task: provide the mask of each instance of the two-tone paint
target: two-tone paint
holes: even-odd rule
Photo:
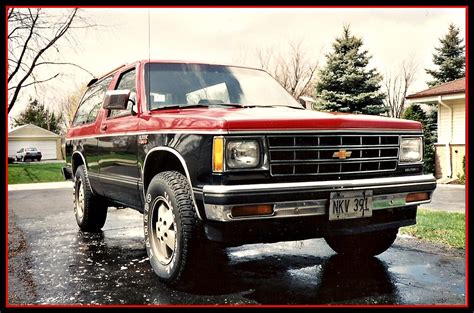
[[[108,109],[101,108],[94,123],[70,128],[67,134],[65,147],[67,171],[73,176],[78,166],[84,164],[87,170],[87,175],[93,192],[108,198],[113,203],[143,211],[145,194],[148,185],[154,175],[165,170],[178,170],[186,176],[191,186],[198,216],[206,221],[210,213],[217,208],[248,198],[248,193],[244,192],[239,193],[234,190],[229,194],[218,188],[228,186],[243,186],[251,184],[264,188],[260,194],[253,193],[251,199],[257,203],[266,201],[266,195],[271,194],[278,206],[282,207],[288,200],[288,196],[277,195],[265,189],[268,184],[285,184],[285,178],[272,177],[267,170],[241,173],[212,173],[212,147],[213,137],[218,135],[229,136],[263,136],[276,133],[300,134],[321,133],[391,133],[403,135],[422,135],[421,124],[417,122],[374,116],[319,112],[281,107],[261,108],[189,108],[165,109],[150,111],[146,102],[144,80],[144,68],[147,61],[141,61],[127,66],[123,66],[103,77],[113,77],[108,89],[112,90],[116,88],[120,74],[134,68],[136,69],[136,102],[135,113],[108,118]],[[222,234],[216,235],[216,223],[209,220],[208,237],[217,240],[222,239]],[[399,169],[390,176],[421,175],[421,166],[417,166],[414,172],[406,173]],[[424,177],[424,188],[418,188],[432,192],[434,179]],[[297,182],[309,184],[316,180],[322,180],[327,178],[299,177]],[[302,189],[302,199],[315,196],[315,190]],[[406,192],[406,188],[400,183],[401,189],[392,188],[394,193]],[[361,178],[381,179],[381,173]],[[218,202],[206,204],[206,196]],[[388,187],[393,185],[386,181]]]

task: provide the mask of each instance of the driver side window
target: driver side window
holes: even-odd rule
[[[115,89],[118,90],[130,90],[130,100],[133,100],[128,102],[127,109],[125,110],[109,110],[108,118],[112,117],[130,115],[133,103],[136,103],[136,86],[135,82],[136,76],[136,72],[134,68],[128,71],[121,74]]]
[[[78,109],[73,120],[72,125],[74,127],[95,122],[96,119],[104,98],[107,89],[109,85],[112,80],[112,76],[110,76],[92,85],[85,93],[82,99]]]

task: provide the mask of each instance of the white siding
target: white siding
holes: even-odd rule
[[[452,108],[452,118],[451,113],[446,107],[440,105],[439,110],[438,143],[446,143],[450,141],[454,144],[465,144],[465,105],[462,103],[448,105]],[[453,123],[451,125],[451,118],[453,119]]]
[[[455,144],[465,144],[465,125],[466,121],[465,114],[465,105],[463,104],[455,104],[457,105],[453,105],[453,134],[452,143]]]
[[[451,128],[450,121],[451,117],[450,116],[450,111],[446,107],[439,105],[439,113],[438,138],[438,143],[446,143],[450,141]]]

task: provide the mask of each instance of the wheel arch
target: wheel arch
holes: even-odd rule
[[[198,209],[192,188],[192,184],[188,168],[184,159],[178,151],[169,147],[156,147],[147,152],[143,162],[142,173],[143,192],[144,200],[146,197],[146,191],[150,182],[155,175],[161,172],[169,170],[178,171],[186,177],[190,187],[194,208],[199,219],[202,219]]]
[[[80,151],[74,151],[71,157],[71,163],[72,175],[74,176],[77,169],[80,165],[84,165],[87,171],[87,164],[83,155]]]
[[[77,169],[80,165],[84,165],[85,176],[89,183],[90,190],[94,193],[94,192],[91,185],[89,180],[88,173],[87,164],[84,155],[79,151],[74,151],[71,157],[71,164],[72,176],[74,180],[74,178],[76,174]]]

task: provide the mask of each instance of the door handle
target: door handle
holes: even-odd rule
[[[107,129],[107,125],[106,124],[102,124],[104,125],[101,125],[100,129],[103,131],[105,131]]]

